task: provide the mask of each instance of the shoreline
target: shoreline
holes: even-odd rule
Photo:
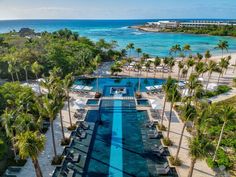
[[[218,35],[202,34],[191,33],[185,32],[177,32],[177,31],[175,32],[171,31],[167,32],[169,31],[164,31],[160,29],[156,28],[153,28],[140,25],[141,26],[129,26],[130,29],[134,29],[145,32],[161,33],[165,33],[180,34],[188,34],[202,36],[212,36],[223,37],[227,37],[236,39],[236,36],[222,36]]]

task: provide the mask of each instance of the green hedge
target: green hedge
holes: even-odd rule
[[[2,160],[3,159],[5,154],[6,154],[7,150],[7,146],[3,139],[2,140],[0,136],[0,160]]]
[[[231,90],[231,88],[229,86],[225,85],[220,85],[220,87],[219,85],[215,91],[206,91],[203,96],[203,97],[208,98],[216,96],[227,92]]]

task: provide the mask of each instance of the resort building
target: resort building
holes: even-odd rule
[[[187,27],[202,28],[210,26],[223,26],[232,25],[236,25],[236,22],[232,21],[215,21],[209,20],[211,21],[207,20],[192,20],[194,21],[186,22],[180,22],[179,26],[182,27]]]
[[[163,29],[168,29],[177,28],[179,26],[179,22],[175,21],[160,21],[156,22],[148,22],[148,26],[153,26]]]

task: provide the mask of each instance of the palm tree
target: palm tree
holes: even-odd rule
[[[229,46],[228,41],[226,41],[220,40],[216,47],[214,48],[219,49],[222,51],[222,57],[223,59],[223,54],[224,50],[228,51]]]
[[[38,81],[38,76],[41,71],[43,70],[43,66],[36,61],[32,64],[31,69],[31,70],[35,75],[35,76]]]
[[[203,59],[203,55],[199,53],[197,53],[197,57],[196,55],[198,62],[198,63]]]
[[[186,127],[187,126],[187,122],[192,121],[193,121],[196,116],[197,113],[195,107],[191,105],[191,104],[187,102],[188,103],[184,105],[181,113],[181,117],[184,122],[184,123],[181,133],[179,142],[177,151],[175,157],[175,161],[179,160],[178,159],[178,157],[180,150],[182,142],[183,135]]]
[[[156,76],[156,68],[158,65],[159,67],[161,63],[161,59],[157,56],[154,61],[154,68],[155,66],[154,71],[154,79]]]
[[[208,61],[211,57],[211,54],[209,50],[208,49],[205,53],[205,58],[207,63]]]
[[[196,88],[198,87],[202,87],[202,84],[201,83],[198,79],[198,75],[196,74],[191,74],[189,78],[187,85],[186,83],[186,87],[187,87],[189,91],[189,95],[192,96],[193,96],[193,94]]]
[[[217,71],[219,72],[219,75],[217,83],[218,85],[220,80],[221,74],[223,77],[224,69],[226,71],[228,67],[229,63],[229,61],[227,59],[223,58],[222,57],[219,63],[219,67]]]
[[[44,149],[45,144],[45,140],[46,140],[44,135],[39,135],[39,133],[37,132],[26,131],[26,132],[18,134],[16,138],[16,146],[17,146],[19,150],[19,154],[22,159],[25,159],[29,157],[32,159],[32,162],[34,166],[36,175],[38,177],[43,177],[41,169],[38,161],[38,157],[40,154]]]
[[[63,80],[63,87],[65,91],[66,95],[67,104],[68,108],[69,119],[70,123],[70,127],[74,126],[72,124],[71,114],[70,107],[70,96],[69,96],[71,85],[72,87],[74,80],[74,78],[71,72],[70,74],[66,75],[64,79]]]
[[[181,71],[184,67],[184,62],[182,61],[178,61],[178,82],[180,79],[180,75]]]
[[[163,126],[164,115],[165,109],[166,104],[168,96],[167,96],[169,92],[169,91],[174,85],[175,81],[170,77],[169,76],[166,82],[163,86],[163,91],[165,92],[165,96],[163,108],[162,112],[161,121],[161,126]]]
[[[99,64],[101,63],[102,59],[100,55],[97,55],[94,60],[95,69],[96,69],[97,71]],[[98,70],[97,72],[97,81],[96,86],[97,90],[96,88],[98,94],[99,92],[99,75]]]
[[[151,62],[152,63],[150,60],[145,63],[146,71],[146,79],[148,77],[148,73],[151,66]]]
[[[180,52],[181,50],[181,48],[179,44],[175,44],[177,45],[172,46],[170,50],[170,54],[174,53],[175,58],[177,56],[177,52]]]
[[[192,177],[193,176],[193,172],[195,164],[198,159],[203,159],[207,157],[210,151],[211,152],[213,150],[213,146],[210,144],[209,140],[204,137],[204,135],[199,134],[199,135],[194,137],[190,139],[189,140],[189,153],[191,157],[191,162],[189,171],[188,176],[188,177]]]
[[[217,63],[214,61],[210,60],[207,67],[208,73],[209,73],[208,78],[206,85],[206,88],[207,90],[208,86],[211,76],[213,72],[214,71],[215,71],[217,67]]]
[[[140,48],[136,48],[136,51],[138,55],[138,57],[139,59],[139,55],[142,53],[142,49]]]
[[[141,78],[140,79],[141,75],[141,71],[142,67],[141,63],[136,63],[135,67],[138,71],[139,75],[138,90],[139,95],[140,94],[140,90],[141,84],[140,80]]]
[[[13,74],[14,72],[14,68],[12,64],[10,63],[12,62],[8,62],[8,72],[11,74],[12,82],[14,82],[14,78]]]
[[[186,44],[184,45],[182,50],[185,52],[185,57],[186,55],[186,53],[191,51],[191,46],[188,44]]]
[[[54,158],[58,157],[57,156],[56,143],[55,141],[54,128],[53,122],[60,108],[58,104],[57,103],[57,98],[56,96],[51,94],[48,94],[42,97],[44,111],[47,116],[48,116],[50,120],[50,124],[51,130],[52,139],[54,154]]]
[[[28,69],[30,65],[29,61],[26,61],[22,62],[22,68],[23,68],[25,72],[26,81],[28,84]]]
[[[128,57],[127,59],[127,63],[130,65],[132,61],[132,58]],[[129,72],[129,78],[130,76],[130,68],[128,68]]]
[[[189,58],[187,61],[186,65],[187,64],[188,71],[190,68],[191,66],[192,68],[191,74],[193,71],[193,67],[195,63],[194,59],[193,58]]]
[[[172,71],[173,68],[175,64],[175,60],[173,58],[169,58],[168,64],[169,70],[169,77],[171,75]]]
[[[180,99],[180,95],[177,88],[177,84],[174,84],[167,93],[168,101],[169,99],[171,103],[170,110],[169,118],[168,122],[168,126],[167,139],[169,139],[170,129],[172,116],[172,112],[174,103]]]
[[[16,117],[15,114],[17,113],[13,110],[9,110],[7,107],[4,112],[1,116],[1,122],[3,127],[4,127],[7,137],[9,137],[11,141],[12,145],[15,158],[16,160],[16,150],[14,144],[15,144],[14,141],[16,133],[15,130],[14,122],[15,122]]]
[[[203,62],[200,62],[196,64],[195,69],[197,75],[200,76],[202,74],[203,75],[207,70],[207,64]]]
[[[129,50],[129,57],[131,57],[131,52],[134,48],[134,43],[129,43],[126,47],[127,50]]]
[[[223,120],[223,123],[220,134],[216,148],[213,158],[213,161],[215,161],[217,154],[218,148],[219,150],[220,145],[223,135],[225,127],[228,123],[230,123],[234,124],[235,122],[236,115],[236,111],[234,107],[226,105],[225,105],[221,108],[220,113],[222,114],[220,114]]]

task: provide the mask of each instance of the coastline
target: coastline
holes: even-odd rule
[[[223,37],[227,37],[236,39],[236,36],[222,36],[218,35],[204,34],[199,34],[187,32],[170,31],[164,31],[158,28],[154,27],[154,28],[146,26],[140,25],[138,26],[129,26],[129,28],[134,29],[145,32],[163,33],[167,33],[180,34],[188,34],[202,36],[212,36]]]

